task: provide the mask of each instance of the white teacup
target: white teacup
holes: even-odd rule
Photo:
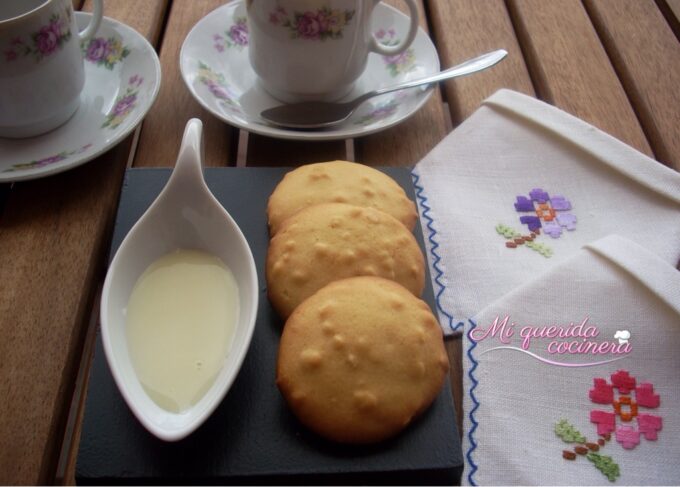
[[[92,37],[98,28],[102,17],[102,0],[95,0],[93,18],[86,29],[79,34],[71,0],[0,0],[0,137],[20,138],[38,135],[54,129],[68,120],[76,111],[80,102],[80,96],[85,80],[81,43]]]
[[[414,0],[405,0],[410,10],[410,28],[405,38],[397,45],[387,46],[380,43],[371,32],[371,16],[379,0],[246,0],[249,31],[249,55],[251,64],[263,88],[273,96],[285,102],[293,102],[313,100],[328,101],[336,100],[348,94],[366,66],[369,53],[374,52],[382,55],[393,56],[407,49],[417,34],[418,26],[418,10]]]

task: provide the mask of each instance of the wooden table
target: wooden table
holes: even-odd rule
[[[198,116],[205,123],[206,163],[210,166],[279,166],[345,158],[370,165],[413,165],[497,89],[508,88],[532,95],[582,118],[668,166],[680,170],[680,0],[421,0],[422,27],[429,31],[445,68],[489,50],[504,47],[511,55],[494,69],[440,86],[423,109],[405,123],[383,132],[354,140],[314,143],[283,141],[250,134],[227,125],[210,115],[194,101],[181,79],[178,64],[179,49],[188,31],[201,17],[222,4],[225,0],[106,0],[105,14],[135,28],[157,48],[164,78],[157,102],[136,132],[98,159],[71,171],[40,180],[0,186],[0,484],[73,483],[75,458],[98,317],[99,296],[105,272],[113,221],[125,167],[173,166],[186,120]],[[461,414],[461,342],[459,338],[446,342],[451,358],[454,399]],[[77,9],[91,10],[91,1],[73,0]],[[404,9],[402,2],[390,0],[391,4]]]

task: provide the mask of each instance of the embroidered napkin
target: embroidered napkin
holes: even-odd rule
[[[641,246],[620,236],[609,236],[584,247],[546,272],[489,305],[469,322],[469,330],[464,337],[464,451],[466,463],[462,481],[467,484],[544,485],[680,484],[680,271]]]
[[[614,233],[620,234],[640,244],[674,266],[680,257],[680,175],[597,129],[547,104],[516,92],[501,90],[486,100],[480,108],[444,140],[415,167],[413,174],[424,233],[428,239],[431,272],[436,281],[440,318],[445,334],[461,331],[466,320],[500,297],[569,259],[585,244]]]

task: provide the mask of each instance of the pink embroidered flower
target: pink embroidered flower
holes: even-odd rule
[[[659,432],[662,428],[662,418],[658,416],[639,412],[640,407],[653,409],[660,406],[660,396],[654,393],[654,389],[652,383],[642,383],[638,385],[635,377],[631,376],[627,371],[619,370],[610,376],[611,384],[602,378],[594,378],[593,388],[589,392],[589,399],[598,404],[613,405],[613,411],[592,410],[590,414],[590,420],[597,425],[597,431],[599,435],[614,433],[617,441],[626,449],[631,449],[639,444],[641,434],[648,440],[656,440]],[[620,423],[617,427],[617,416]]]

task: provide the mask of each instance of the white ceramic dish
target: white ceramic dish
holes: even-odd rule
[[[0,182],[27,180],[59,173],[87,162],[101,154],[123,139],[140,123],[152,105],[158,93],[161,80],[160,64],[154,49],[143,36],[130,27],[105,16],[94,38],[83,45],[85,52],[85,85],[81,95],[80,107],[66,123],[52,131],[39,136],[23,139],[0,138]],[[91,14],[76,11],[76,19],[81,30],[88,24]]]
[[[151,433],[166,441],[174,441],[184,438],[202,424],[220,403],[238,374],[250,344],[255,325],[258,302],[258,280],[253,256],[246,240],[236,223],[210,192],[203,178],[201,164],[202,148],[201,136],[203,123],[193,118],[187,125],[177,162],[169,181],[158,197],[125,237],[111,263],[104,285],[101,306],[101,326],[104,349],[114,379],[123,397],[134,414]],[[173,413],[159,407],[147,394],[138,379],[128,352],[126,333],[126,308],[133,288],[138,278],[150,264],[162,256],[177,249],[193,249],[205,251],[219,257],[232,271],[239,289],[239,312],[231,348],[213,385],[195,405],[182,413]]]
[[[245,7],[242,1],[235,1],[216,9],[198,22],[185,39],[180,55],[180,68],[187,87],[199,103],[218,118],[230,124],[252,132],[277,138],[301,140],[329,140],[351,138],[371,134],[396,125],[415,113],[428,99],[432,92],[431,88],[419,88],[387,94],[370,100],[343,124],[330,129],[314,131],[296,131],[269,126],[258,116],[262,111],[281,104],[261,88],[250,65],[248,55],[248,36]],[[380,56],[374,53],[369,54],[367,67],[353,89],[343,100],[349,100],[365,92],[438,72],[440,67],[436,49],[425,32],[420,28],[413,43],[403,54],[391,57]],[[394,44],[408,34],[409,18],[394,8],[380,3],[373,14],[372,30],[386,45]]]

